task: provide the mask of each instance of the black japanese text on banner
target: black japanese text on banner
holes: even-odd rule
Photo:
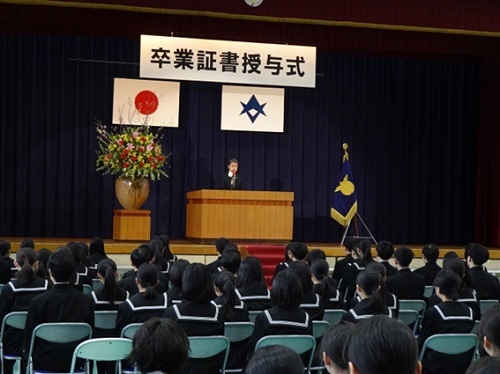
[[[316,47],[269,44],[244,42],[184,38],[141,35],[140,78],[147,78],[183,80],[275,86],[315,87]]]

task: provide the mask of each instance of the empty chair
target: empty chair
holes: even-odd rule
[[[331,326],[333,326],[337,324],[341,321],[343,316],[346,312],[345,310],[341,309],[326,309],[324,312],[323,320],[328,322]]]
[[[316,340],[313,336],[307,335],[270,335],[262,337],[256,344],[255,351],[262,347],[272,345],[281,345],[290,348],[300,355],[308,354],[305,360],[305,369],[308,373],[311,367],[311,366],[315,351],[316,344]]]
[[[19,366],[21,363],[21,351],[17,354],[4,353],[3,341],[7,327],[10,327],[21,330],[24,330],[25,325],[27,316],[27,311],[20,311],[18,312],[12,312],[6,315],[3,320],[2,323],[0,335],[0,352],[1,372],[4,373],[4,360],[12,360],[16,361]]]

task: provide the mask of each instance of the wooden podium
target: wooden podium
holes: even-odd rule
[[[134,210],[114,209],[113,226],[113,240],[138,240],[149,241],[151,238],[151,210]]]
[[[231,240],[248,240],[291,241],[293,234],[293,208],[294,192],[215,190],[195,190],[187,193],[186,238],[205,240],[226,237]]]

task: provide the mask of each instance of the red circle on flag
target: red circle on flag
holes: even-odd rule
[[[138,93],[135,98],[135,107],[138,112],[144,115],[150,115],[154,113],[158,108],[159,104],[159,100],[157,96],[153,91],[145,90]]]

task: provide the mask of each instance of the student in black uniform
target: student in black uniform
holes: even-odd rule
[[[223,314],[224,322],[245,322],[249,321],[248,308],[237,296],[235,292],[235,279],[232,273],[225,270],[213,275],[213,280],[214,290],[217,297],[213,300],[219,308],[221,313]]]
[[[159,281],[159,271],[155,265],[148,263],[144,263],[139,267],[136,278],[136,282],[139,292],[123,302],[119,305],[116,325],[117,333],[121,333],[122,329],[129,324],[134,323],[141,323],[153,317],[161,317],[164,312],[171,304],[166,293],[156,293],[155,288]]]
[[[89,270],[83,263],[83,254],[78,243],[74,242],[70,242],[65,245],[69,248],[75,260],[76,268],[76,277],[74,283],[75,287],[81,291],[83,291],[83,286],[84,284],[92,287],[92,279],[90,275]]]
[[[271,301],[270,292],[267,287],[264,278],[262,266],[260,260],[253,256],[248,256],[242,260],[240,267],[238,276],[236,280],[236,293],[239,299],[247,305],[249,310],[263,310],[268,309],[271,305]]]
[[[348,362],[344,356],[343,352],[345,343],[351,334],[355,325],[352,323],[343,321],[334,326],[330,327],[321,340],[320,350],[326,370],[331,374],[348,374],[349,370],[348,366]]]
[[[468,252],[467,263],[469,268],[472,281],[472,286],[476,292],[479,300],[493,299],[498,300],[500,299],[500,282],[498,278],[488,273],[484,266],[484,265],[489,259],[489,252],[487,248],[478,244],[476,244],[471,246]]]
[[[414,270],[414,273],[419,274],[424,276],[425,280],[425,285],[432,285],[434,279],[437,274],[441,269],[437,262],[439,255],[439,248],[434,244],[426,244],[422,249],[422,255],[425,266]]]
[[[303,292],[300,304],[300,308],[309,314],[310,318],[314,320],[322,320],[324,313],[324,298],[313,291],[313,286],[312,275],[309,267],[305,262],[297,261],[292,263],[287,271],[291,271],[297,275],[301,282]]]
[[[238,272],[239,268],[241,264],[241,256],[239,251],[229,250],[224,250],[221,257],[221,266],[219,271],[227,271],[236,276]]]
[[[42,248],[37,251],[37,255],[38,265],[35,271],[35,274],[37,277],[49,280],[51,283],[50,276],[48,273],[48,268],[47,264],[49,258],[52,253],[49,249],[45,248]]]
[[[313,291],[322,297],[323,297],[325,309],[343,309],[343,295],[336,289],[336,281],[328,276],[329,270],[329,265],[327,261],[319,259],[313,261],[310,266],[313,284]]]
[[[352,254],[356,247],[357,243],[355,239],[351,237],[346,237],[342,243],[345,249],[346,255],[343,259],[336,260],[334,268],[332,275],[332,278],[336,280],[339,285],[342,278],[343,272],[344,267],[348,264],[354,261]]]
[[[500,358],[500,303],[487,309],[483,315],[480,324],[478,332],[478,336],[480,344],[484,350],[487,355]]]
[[[399,247],[395,252],[395,262],[398,269],[398,273],[390,277],[388,277],[386,283],[388,291],[396,295],[401,300],[410,299],[414,300],[416,299],[422,301],[425,289],[425,279],[422,275],[413,273],[409,267],[414,257],[413,251],[407,247]]]
[[[326,255],[324,251],[318,248],[317,248],[309,251],[306,257],[306,262],[310,267],[312,263],[312,262],[319,259],[324,260],[326,260]]]
[[[387,279],[386,272],[385,274],[386,268],[383,264],[377,262],[373,262],[368,264],[366,268],[367,271],[374,271],[380,274],[382,280],[381,285],[379,292],[385,305],[391,310],[392,316],[393,318],[397,318],[399,314],[400,305],[397,296],[387,291],[387,288],[385,283]],[[352,300],[357,302],[351,304],[350,307],[353,307],[356,303],[360,301],[359,296]]]
[[[293,242],[288,244],[286,248],[284,253],[285,261],[280,263],[276,266],[273,278],[280,272],[288,268],[290,264],[296,261],[305,261],[306,257],[308,253],[308,248],[306,244],[299,242]]]
[[[138,288],[135,280],[137,275],[138,270],[141,265],[145,263],[149,263],[151,259],[151,254],[149,248],[147,244],[143,244],[131,251],[130,257],[132,269],[124,274],[122,278],[118,283],[118,286],[125,290],[129,292],[130,295],[134,295],[138,292]]]
[[[28,354],[33,331],[39,324],[54,322],[84,322],[93,327],[94,323],[94,312],[93,305],[88,297],[76,289],[70,282],[73,278],[75,273],[75,261],[67,247],[59,247],[50,257],[48,263],[48,270],[54,285],[50,290],[33,298],[30,304],[25,329],[23,350],[24,354]],[[61,344],[51,343],[37,339],[33,356],[34,369],[55,372],[68,372],[73,352],[77,344]]]
[[[20,311],[27,311],[32,298],[50,289],[51,283],[45,279],[40,278],[35,276],[35,270],[37,265],[36,252],[31,248],[21,248],[16,255],[15,265],[18,270],[15,279],[6,284],[0,296],[0,322],[9,312]],[[7,327],[3,339],[3,349],[5,354],[19,355],[22,351],[23,338],[24,334],[23,330]],[[10,374],[12,371],[14,360],[4,360],[4,372]]]
[[[342,280],[339,286],[339,290],[341,291],[344,296],[345,301],[348,302],[354,298],[356,289],[356,279],[358,274],[366,268],[366,265],[374,261],[371,254],[371,242],[368,240],[362,240],[358,242],[356,249],[356,258],[353,262],[348,264],[344,269],[343,273]]]
[[[435,334],[458,333],[469,333],[472,329],[474,325],[474,319],[472,309],[462,303],[456,301],[458,297],[458,291],[461,281],[458,275],[453,270],[441,270],[436,276],[434,282],[435,292],[443,302],[427,310],[424,315],[422,322],[422,329],[421,333],[418,337],[419,348],[421,349],[426,339]],[[453,374],[464,373],[471,361],[473,352],[453,356],[451,359],[445,355],[432,351],[427,351],[422,363],[424,373],[440,373],[444,374],[448,373]]]
[[[239,163],[236,158],[230,158],[227,165],[228,172],[222,175],[220,184],[221,184],[220,188],[227,190],[239,190],[243,189],[243,185],[241,177],[238,173]]]
[[[385,241],[379,241],[376,246],[377,259],[379,263],[383,264],[386,269],[386,276],[389,277],[397,273],[397,268],[393,266],[388,261],[393,257],[394,253],[394,248],[391,242]]]
[[[422,373],[422,368],[421,364],[418,360],[418,350],[416,342],[412,332],[405,324],[383,315],[377,315],[362,321],[353,328],[351,336],[348,339],[344,348],[344,352],[349,363],[349,373],[392,374],[418,374]]]
[[[300,304],[303,292],[300,280],[293,272],[287,270],[278,273],[273,282],[273,287],[271,293],[272,307],[260,313],[256,318],[254,331],[248,343],[248,353],[254,352],[255,345],[260,338],[269,335],[291,334],[312,335],[312,320],[309,315],[300,308]]]
[[[372,271],[363,271],[358,274],[356,281],[356,290],[361,299],[361,301],[348,311],[342,318],[343,321],[357,323],[362,320],[372,317],[373,315],[380,314],[386,315],[392,317],[392,312],[384,303],[379,291],[383,281],[382,277],[378,272]]]
[[[95,310],[117,310],[119,305],[129,297],[129,293],[118,286],[116,280],[118,273],[116,263],[111,259],[104,259],[99,262],[97,269],[98,278],[103,284],[103,286],[92,292],[89,296],[95,306],[94,307]]]
[[[105,252],[104,242],[102,238],[98,237],[93,237],[90,242],[89,247],[89,261],[94,264],[96,265],[102,260],[108,258],[108,257]]]
[[[210,274],[211,274],[215,273],[220,266],[221,259],[222,253],[227,244],[231,243],[230,242],[227,238],[223,237],[219,237],[221,238],[216,239],[214,245],[219,255],[217,259],[214,261],[206,265],[207,268]]]
[[[170,278],[171,287],[167,293],[169,300],[174,304],[180,303],[182,300],[182,280],[183,274],[186,268],[189,264],[189,261],[182,259],[178,259],[172,266],[170,270],[170,274],[169,278]]]

